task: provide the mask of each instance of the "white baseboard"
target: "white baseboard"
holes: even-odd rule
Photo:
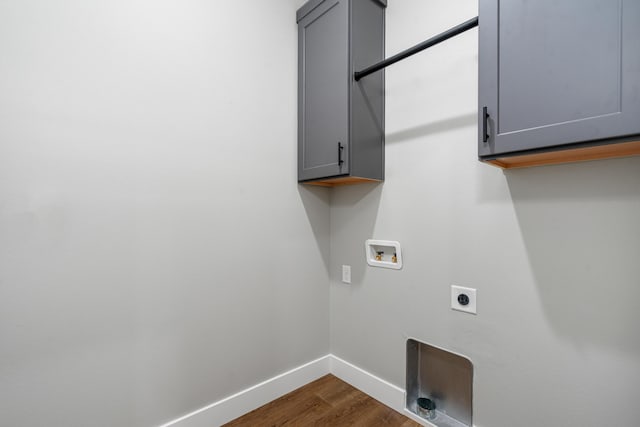
[[[405,390],[390,383],[346,361],[334,355],[330,355],[330,364],[331,373],[337,377],[389,407],[422,425],[435,427],[435,426],[412,412],[405,408]]]
[[[269,379],[235,394],[164,424],[160,427],[213,427],[222,425],[306,384],[330,373],[330,355],[327,355]]]
[[[329,354],[267,380],[263,382],[162,425],[161,427],[210,427],[219,426],[226,423],[321,377],[330,373],[353,386],[386,405],[419,423],[426,426],[434,426],[405,408],[405,390],[390,383],[336,356]]]
[[[331,373],[337,377],[362,391],[368,395],[399,412],[403,412],[404,408],[405,390],[390,383],[348,362],[338,357],[331,355],[331,366],[330,364]]]

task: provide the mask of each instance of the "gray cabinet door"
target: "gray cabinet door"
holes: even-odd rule
[[[480,0],[479,67],[479,156],[483,156],[628,136],[640,133],[640,0]],[[483,142],[483,106],[489,114],[487,130],[489,141]]]
[[[298,22],[299,58],[299,68],[298,157],[298,180],[305,180],[349,174],[348,107],[349,103],[348,36],[348,0],[325,0]]]

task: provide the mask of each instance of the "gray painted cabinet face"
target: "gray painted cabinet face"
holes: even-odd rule
[[[480,0],[479,65],[479,156],[485,156],[630,136],[640,133],[640,24],[640,2],[636,0]],[[483,107],[488,111],[488,142],[483,142]]]
[[[298,177],[299,181],[340,179],[369,180],[384,180],[384,72],[375,73],[356,82],[353,73],[384,59],[384,18],[385,0],[310,0],[298,10]]]
[[[305,180],[347,174],[349,170],[348,148],[339,151],[339,144],[344,147],[348,144],[348,99],[349,89],[347,77],[348,71],[348,0],[332,0],[324,2],[307,15],[298,23],[299,39],[299,157],[299,180]]]

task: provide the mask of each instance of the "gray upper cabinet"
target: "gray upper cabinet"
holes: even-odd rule
[[[365,181],[379,181],[384,179],[384,73],[380,72],[366,77],[357,82],[353,79],[353,73],[384,58],[384,10],[387,2],[379,0],[309,0],[297,12],[299,48],[298,53],[298,181],[328,186]]]
[[[635,0],[480,0],[479,61],[479,154],[480,160],[494,160],[503,167],[511,156],[606,145],[640,138],[640,2]]]

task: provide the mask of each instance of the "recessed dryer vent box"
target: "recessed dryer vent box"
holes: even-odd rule
[[[429,426],[444,427],[473,427],[472,415],[473,373],[473,363],[465,357],[413,339],[407,339],[406,387],[406,410],[422,418]],[[426,412],[421,404],[427,400],[430,404]]]
[[[370,240],[365,241],[365,253],[368,265],[375,267],[378,267],[394,269],[402,269],[402,259],[400,243],[396,241],[376,240]]]

